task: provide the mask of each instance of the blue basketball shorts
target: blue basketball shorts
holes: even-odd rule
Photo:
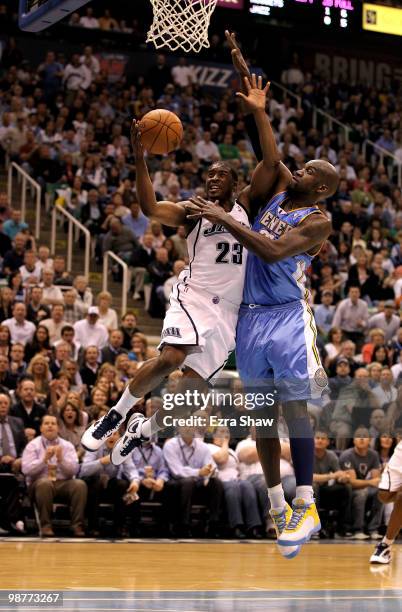
[[[282,305],[270,306],[242,305],[240,309],[236,338],[236,361],[240,376],[249,391],[260,386],[274,388],[281,401],[320,399],[327,386],[327,377],[322,366],[316,343],[317,332],[313,313],[307,302],[301,300]]]

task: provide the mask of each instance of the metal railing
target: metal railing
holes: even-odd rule
[[[55,255],[56,244],[57,222],[57,213],[67,218],[68,224],[67,253],[67,268],[70,272],[72,268],[72,263],[73,243],[77,241],[80,233],[77,231],[75,237],[73,231],[73,227],[83,232],[85,237],[84,273],[85,277],[89,278],[91,242],[91,235],[89,230],[84,226],[72,215],[59,205],[54,205],[52,212],[51,237],[51,252]]]
[[[369,139],[366,139],[363,143],[362,148],[362,152],[365,159],[367,160],[367,147],[370,146],[375,154],[379,157],[380,164],[384,166],[384,159],[387,158],[392,159],[392,163],[387,167],[388,174],[390,179],[392,180],[395,169],[397,174],[397,183],[399,187],[402,187],[402,161],[396,157],[396,156]]]
[[[125,262],[118,256],[113,252],[109,250],[104,253],[103,260],[102,290],[107,291],[108,284],[109,266],[109,258],[113,259],[118,264],[122,267],[123,273],[122,289],[121,312],[121,316],[123,316],[127,309],[127,298],[129,287],[129,268],[126,262]]]
[[[351,127],[343,123],[328,113],[314,106],[313,109],[312,123],[314,128],[317,129],[318,121],[318,114],[322,117],[323,126],[327,125],[328,132],[333,131],[334,125],[338,126],[343,133],[344,139],[344,143],[348,142],[350,133],[353,129]]]
[[[275,81],[271,81],[271,87],[277,88],[281,90],[286,96],[295,100],[296,100],[296,105],[298,110],[301,108],[302,104],[302,99],[300,95],[296,94],[292,91]]]
[[[13,170],[16,170],[18,183],[21,183],[21,200],[20,204],[21,208],[21,215],[22,221],[25,221],[26,215],[26,203],[28,186],[35,191],[35,230],[34,234],[36,239],[40,239],[41,221],[41,201],[42,189],[39,183],[38,183],[20,166],[16,162],[11,162],[8,167],[8,199],[11,207],[12,207],[13,185]]]

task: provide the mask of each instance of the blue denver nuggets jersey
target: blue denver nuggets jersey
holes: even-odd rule
[[[275,263],[266,263],[256,255],[249,251],[247,262],[245,283],[243,295],[243,303],[264,305],[268,306],[286,304],[306,297],[305,276],[305,270],[309,267],[313,257],[305,253],[287,258]],[[297,225],[308,216],[320,212],[316,206],[297,209],[288,212],[282,209],[281,205],[287,198],[286,190],[274,196],[258,215],[251,229],[274,240],[279,238]]]

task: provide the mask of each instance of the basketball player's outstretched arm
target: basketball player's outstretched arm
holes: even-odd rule
[[[257,77],[254,73],[250,78],[244,76],[244,82],[247,93],[246,95],[238,91],[237,96],[242,98],[246,109],[252,112],[258,130],[259,140],[263,158],[256,168],[253,174],[250,189],[250,198],[251,202],[265,198],[285,189],[291,180],[291,172],[281,163],[281,156],[277,146],[275,136],[272,129],[270,120],[265,111],[266,103],[266,99],[270,83],[269,83],[262,89],[262,76]]]
[[[188,218],[193,219],[203,217],[212,223],[221,224],[249,251],[254,253],[267,263],[274,263],[286,258],[315,250],[327,239],[331,232],[331,222],[322,214],[309,215],[301,224],[276,240],[250,229],[237,221],[219,206],[198,196],[191,199],[192,206],[188,210]],[[200,212],[194,212],[194,206],[198,208]]]
[[[189,225],[186,216],[186,212],[183,204],[166,201],[157,202],[145,159],[141,139],[141,134],[137,122],[133,120],[131,131],[131,140],[136,162],[136,190],[138,201],[142,211],[145,215],[154,219],[167,226],[176,227],[180,225]]]

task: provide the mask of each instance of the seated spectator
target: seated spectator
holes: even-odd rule
[[[54,349],[54,355],[50,363],[50,370],[53,377],[57,376],[61,369],[65,360],[69,359],[71,356],[71,345],[63,341],[64,342],[58,342]]]
[[[368,321],[368,308],[366,302],[360,298],[360,288],[352,285],[349,289],[349,297],[339,303],[336,309],[333,321],[333,326],[341,328],[345,336],[354,342],[358,351],[361,347],[364,340],[364,335]]]
[[[41,419],[46,413],[46,409],[41,405],[35,401],[36,390],[34,382],[26,377],[19,381],[17,388],[16,403],[10,408],[10,415],[22,419],[24,426],[26,437],[39,434]]]
[[[102,416],[102,413],[106,413],[109,409],[108,404],[108,393],[99,387],[93,387],[90,394],[90,400],[88,408],[87,406],[87,411],[91,421],[95,421]]]
[[[3,529],[10,530],[18,534],[24,533],[25,528],[23,520],[23,511],[20,498],[19,482],[16,476],[19,472],[21,467],[21,455],[26,443],[23,422],[18,418],[9,415],[11,401],[9,396],[4,393],[0,393],[0,498],[1,518],[0,525]]]
[[[103,363],[98,371],[97,380],[98,385],[100,380],[105,380],[108,386],[109,398],[116,402],[122,392],[124,388],[124,384],[120,379],[118,375],[117,369],[112,364],[108,363]]]
[[[137,300],[141,299],[144,288],[144,281],[148,266],[155,260],[155,252],[153,248],[153,235],[147,232],[143,237],[141,246],[132,253],[130,264],[130,269],[134,279],[134,292],[133,299]]]
[[[97,301],[99,313],[99,322],[105,326],[109,331],[118,329],[118,323],[117,314],[115,310],[111,308],[113,298],[110,292],[106,291],[101,291],[97,296]]]
[[[19,343],[14,343],[11,347],[9,356],[10,360],[10,372],[20,378],[24,375],[26,371],[27,363],[25,360],[25,348],[23,344]]]
[[[162,248],[165,241],[166,237],[163,232],[162,227],[160,223],[156,221],[152,221],[150,227],[150,233],[152,236],[152,246],[155,250]]]
[[[88,392],[91,393],[96,381],[99,369],[100,368],[99,357],[100,352],[97,346],[93,346],[89,345],[84,351],[83,364],[80,370],[80,373],[83,384],[87,386]]]
[[[74,287],[77,293],[77,304],[83,307],[85,313],[88,309],[92,305],[93,301],[93,297],[91,289],[88,287],[88,283],[87,279],[83,276],[78,275],[74,280]]]
[[[61,289],[54,284],[54,278],[55,276],[53,270],[44,268],[42,275],[43,282],[41,284],[43,291],[42,304],[53,306],[56,305],[64,304],[63,295]]]
[[[374,347],[372,358],[372,361],[379,363],[384,367],[390,367],[391,363],[391,355],[389,349],[383,344]]]
[[[3,261],[3,274],[9,274],[18,270],[24,263],[24,255],[26,246],[27,238],[24,234],[18,233],[13,240],[13,248],[5,253]]]
[[[73,286],[73,278],[71,274],[66,270],[66,261],[65,257],[60,255],[56,255],[53,262],[54,282],[56,286]]]
[[[374,446],[376,440],[388,427],[388,422],[384,410],[379,408],[374,410],[371,414],[370,419],[370,425],[369,432],[371,440],[371,445]]]
[[[27,305],[27,319],[33,323],[38,324],[42,320],[50,317],[50,308],[43,304],[43,289],[39,286],[33,286],[30,291],[30,297],[29,301]]]
[[[99,23],[98,18],[94,17],[93,8],[91,7],[87,7],[86,10],[85,15],[80,17],[79,20],[79,25],[85,28],[95,29],[99,28]]]
[[[8,284],[12,291],[13,295],[13,299],[14,303],[21,302],[25,304],[26,302],[27,289],[24,286],[22,282],[22,278],[21,274],[19,270],[13,272],[9,275]]]
[[[18,234],[26,232],[29,228],[29,226],[26,222],[22,221],[22,217],[21,210],[13,209],[10,214],[10,218],[3,223],[3,231],[13,242]]]
[[[241,480],[247,480],[253,487],[257,496],[260,515],[262,524],[265,525],[267,520],[269,507],[269,502],[266,483],[264,477],[262,467],[258,457],[255,439],[255,431],[253,429],[252,434],[248,437],[237,444],[235,451],[239,461],[239,476]]]
[[[377,398],[369,387],[369,376],[366,368],[359,368],[356,372],[352,383],[346,387],[340,392],[333,411],[331,425],[330,423],[331,432],[336,435],[336,445],[338,449],[342,449],[346,448],[347,439],[350,438],[352,431],[361,426],[368,427],[370,419],[371,412],[380,406]]]
[[[45,319],[41,321],[41,325],[47,328],[49,333],[49,339],[51,346],[54,346],[54,343],[61,340],[61,330],[67,325],[67,321],[64,318],[64,304],[55,304],[52,309],[50,318]]]
[[[327,337],[328,334],[332,328],[332,323],[335,312],[335,307],[332,303],[333,299],[333,295],[332,291],[324,290],[321,295],[321,303],[315,306],[314,311],[315,319],[318,331],[323,337]]]
[[[315,449],[314,454],[314,463],[313,486],[317,507],[321,509],[337,511],[336,528],[336,533],[341,537],[345,537],[350,520],[351,489],[349,485],[350,479],[350,474],[340,469],[339,461],[337,455],[332,451],[327,449],[330,441],[326,432],[317,430],[315,433],[314,442]]]
[[[348,359],[345,357],[341,356],[336,359],[336,375],[329,378],[330,397],[333,401],[337,400],[341,391],[352,383],[352,379],[350,375],[350,365]]]
[[[67,401],[67,403],[60,409],[58,422],[59,432],[59,436],[65,440],[69,441],[74,447],[78,454],[81,447],[81,438],[85,430],[85,426],[83,424],[83,420],[82,415],[75,402]]]
[[[141,332],[137,326],[137,317],[133,312],[129,311],[123,315],[120,328],[123,334],[123,348],[127,350],[131,350],[131,340],[134,334]]]
[[[63,296],[64,300],[64,320],[68,323],[72,325],[78,321],[84,318],[86,313],[86,309],[83,305],[82,302],[77,299],[77,294],[76,290],[72,288],[72,289],[65,291]]]
[[[370,317],[368,323],[368,327],[370,330],[379,328],[383,330],[384,334],[384,343],[388,343],[394,339],[397,334],[401,324],[401,321],[399,316],[395,314],[395,306],[393,300],[387,300],[384,305],[384,311],[376,314]]]
[[[389,461],[392,455],[394,450],[397,443],[396,438],[390,435],[390,433],[384,430],[382,433],[374,438],[374,449],[378,454],[380,463],[381,471],[382,472]]]
[[[258,505],[258,501],[255,489],[249,481],[239,479],[239,461],[235,452],[229,447],[230,433],[228,428],[224,427],[218,427],[215,431],[213,437],[213,443],[208,445],[211,451],[212,457],[218,467],[217,477],[222,481],[226,503],[226,509],[231,533],[235,538],[254,537],[262,537],[260,532],[262,525]]]
[[[109,226],[109,230],[104,237],[103,242],[103,252],[112,251],[127,263],[130,262],[133,251],[138,248],[138,242],[135,236],[129,227],[122,224],[120,220],[116,217],[111,219]]]
[[[130,459],[117,468],[110,462],[110,451],[119,438],[119,433],[115,432],[108,438],[103,446],[98,451],[92,452],[86,451],[83,457],[83,461],[80,467],[79,476],[86,482],[88,489],[88,499],[87,510],[89,535],[95,537],[99,536],[99,503],[111,503],[113,507],[113,534],[117,537],[129,537],[130,533],[128,524],[129,516],[132,512],[130,503],[134,500],[138,490],[140,478],[135,463]],[[126,495],[130,496],[127,500]]]
[[[61,330],[61,339],[53,344],[55,349],[60,343],[64,343],[68,345],[70,349],[70,353],[69,354],[72,360],[77,361],[81,359],[82,348],[78,342],[75,342],[75,331],[73,325],[68,325],[63,326]]]
[[[0,355],[9,356],[11,345],[11,335],[8,327],[4,326],[0,324]]]
[[[127,350],[123,348],[123,343],[124,339],[123,334],[120,330],[114,329],[109,332],[109,341],[107,345],[102,348],[101,355],[101,362],[103,363],[107,362],[111,364],[114,364],[118,355],[123,354],[127,354]]]
[[[169,496],[170,516],[174,517],[175,529],[178,535],[185,537],[191,536],[190,523],[191,504],[197,500],[207,504],[209,511],[209,520],[206,532],[213,537],[216,533],[223,493],[223,487],[221,481],[217,478],[212,477],[216,468],[209,447],[200,439],[195,437],[193,428],[187,427],[179,427],[177,436],[166,441],[163,450],[163,456],[173,480],[169,481],[170,494]]]
[[[331,327],[328,333],[328,343],[324,347],[327,357],[328,362],[333,361],[340,354],[342,347],[342,341],[343,337],[342,330],[338,328]]]
[[[130,205],[130,214],[122,217],[122,223],[128,227],[132,232],[137,240],[140,241],[144,235],[148,227],[149,223],[149,219],[142,212],[138,203],[133,201]]]
[[[159,318],[163,318],[166,310],[165,305],[165,298],[163,286],[165,282],[172,274],[172,266],[168,259],[168,253],[166,249],[162,248],[158,248],[156,252],[156,260],[148,266],[148,270],[152,283],[152,287],[151,298],[148,312],[152,317]]]
[[[98,19],[99,27],[102,30],[108,31],[111,30],[118,30],[119,28],[117,21],[111,15],[110,11],[107,8],[104,12],[103,16],[102,16]]]
[[[396,387],[399,387],[402,383],[402,351],[400,351],[398,357],[399,361],[392,366],[391,370],[395,384]]]
[[[140,363],[146,361],[151,358],[156,356],[156,350],[148,346],[148,341],[146,335],[139,332],[133,335],[131,341],[131,349],[128,353],[129,359]]]
[[[107,345],[108,339],[108,332],[105,326],[99,322],[99,314],[98,307],[92,306],[88,309],[86,318],[75,323],[74,326],[76,340],[85,348],[89,346],[95,346],[100,350]]]
[[[37,260],[35,252],[31,250],[26,250],[24,254],[24,263],[19,269],[22,278],[22,282],[24,286],[30,286],[38,284],[40,280],[41,274],[41,268]]]
[[[172,239],[178,258],[188,262],[188,253],[186,235],[186,231],[184,226],[178,226],[176,233],[171,236],[171,241]]]
[[[50,250],[48,246],[44,245],[40,245],[38,249],[38,265],[40,266],[41,270],[41,274],[43,274],[43,270],[46,269],[53,269],[53,265],[54,261],[50,256]]]
[[[87,497],[87,487],[83,481],[75,478],[79,466],[76,451],[71,443],[59,437],[56,416],[45,415],[41,420],[39,436],[27,444],[22,456],[22,471],[25,475],[30,497],[37,507],[40,520],[41,536],[50,537],[54,536],[51,520],[53,502],[59,500],[68,500],[70,507],[72,532],[75,537],[84,537],[84,514]]]
[[[46,406],[49,392],[49,384],[51,376],[48,363],[48,357],[38,354],[32,358],[27,368],[26,372],[31,378],[35,387],[35,401],[41,404],[45,404]]]
[[[377,347],[384,345],[385,333],[381,328],[375,328],[370,330],[369,334],[370,342],[363,345],[362,350],[362,354],[363,362],[367,364],[372,363],[373,359],[374,352]]]
[[[32,341],[25,346],[25,355],[27,362],[30,362],[33,357],[37,355],[41,355],[48,360],[51,354],[51,349],[49,339],[49,333],[47,327],[42,325],[38,325],[33,337]]]
[[[380,472],[380,467],[378,455],[374,450],[370,449],[370,437],[367,429],[361,428],[354,433],[353,447],[344,451],[339,458],[340,467],[349,475],[352,491],[352,523],[353,539],[381,539],[378,533],[381,517],[382,507],[377,497]],[[366,511],[370,506],[370,519],[366,523]]]
[[[26,319],[27,310],[25,304],[20,303],[16,303],[13,308],[13,317],[2,322],[2,325],[8,327],[10,331],[12,343],[20,343],[24,345],[32,341],[36,328],[34,324]]]
[[[14,302],[14,296],[11,288],[7,287],[2,287],[0,290],[0,321],[5,321],[3,320],[12,318],[12,313]]]
[[[7,393],[10,391],[15,389],[17,384],[18,378],[16,374],[11,373],[9,359],[7,355],[0,355],[0,388],[1,392]]]
[[[392,373],[389,367],[383,366],[381,371],[379,384],[372,389],[373,393],[377,398],[380,407],[386,410],[391,403],[396,401],[397,397],[397,390],[393,383],[393,378]]]
[[[232,134],[226,133],[221,144],[218,145],[219,154],[221,159],[225,161],[230,160],[239,159],[240,157],[239,151],[237,147],[233,143],[233,139]]]

